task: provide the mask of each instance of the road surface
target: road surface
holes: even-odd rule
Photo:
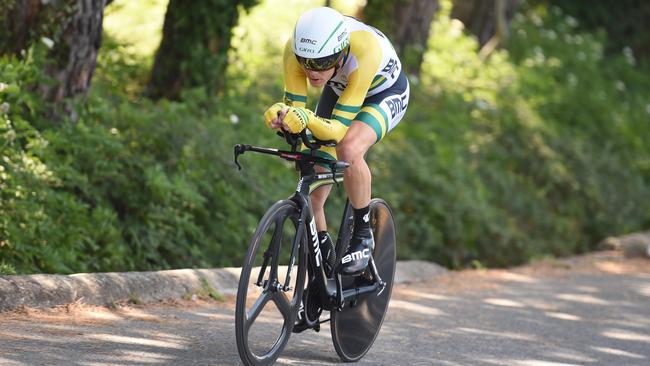
[[[505,365],[526,366],[603,365],[650,365],[650,259],[626,259],[618,252],[608,251],[562,260],[548,261],[510,270],[475,270],[447,273],[427,282],[396,286],[384,326],[373,348],[357,365]],[[178,301],[162,304],[126,305],[113,309],[76,304],[60,308],[44,310],[28,309],[0,314],[0,366],[44,365],[86,366],[129,365],[240,365],[234,337],[234,301],[229,297],[224,301]],[[331,365],[340,363],[331,342],[329,327],[324,326],[320,333],[310,331],[293,336],[277,364],[282,365]]]

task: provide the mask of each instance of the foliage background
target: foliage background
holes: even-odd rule
[[[258,219],[274,201],[290,195],[296,185],[291,165],[268,157],[243,155],[244,170],[239,173],[231,162],[234,143],[282,147],[282,141],[262,127],[260,116],[266,106],[282,97],[281,49],[298,13],[320,2],[267,0],[243,14],[235,30],[224,94],[207,97],[203,89],[186,90],[180,101],[151,101],[142,96],[167,3],[162,0],[132,2],[115,0],[106,11],[104,39],[91,92],[76,123],[51,124],[41,112],[47,108],[29,86],[44,77],[36,71],[44,60],[46,44],[35,44],[24,58],[0,58],[0,269],[6,273],[111,271],[239,265]],[[411,79],[412,99],[405,121],[370,153],[374,194],[391,202],[398,224],[398,257],[432,260],[455,268],[472,265],[509,266],[547,256],[560,256],[592,250],[603,237],[648,228],[650,219],[650,149],[650,78],[647,65],[629,48],[608,52],[606,32],[592,32],[556,7],[525,6],[512,23],[507,45],[484,61],[477,57],[477,40],[463,32],[462,24],[448,18],[450,3],[443,0],[441,13],[435,19],[420,78]],[[354,15],[357,4],[334,1],[333,7]],[[328,218],[333,231],[339,222],[334,208]],[[340,189],[330,205],[340,205],[343,199]],[[122,32],[137,23],[138,31]],[[312,91],[312,107],[318,91]],[[132,19],[145,12],[149,17]]]

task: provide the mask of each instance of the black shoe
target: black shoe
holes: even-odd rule
[[[309,328],[310,328],[306,321],[304,312],[302,309],[299,313],[298,318],[296,322],[292,331],[294,333],[300,333],[304,331]]]
[[[359,238],[355,236],[352,238],[348,249],[342,258],[337,270],[337,272],[343,275],[357,275],[362,273],[368,265],[372,250],[374,249],[374,239],[371,231],[368,237]]]

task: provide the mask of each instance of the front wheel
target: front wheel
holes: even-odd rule
[[[246,365],[256,366],[273,364],[286,345],[295,323],[305,283],[307,258],[305,249],[306,235],[304,226],[299,224],[299,211],[294,201],[284,200],[276,203],[269,209],[261,220],[250,243],[248,252],[241,271],[237,295],[235,318],[237,346],[241,360]]]
[[[343,361],[351,362],[358,361],[368,352],[377,337],[383,322],[391,295],[396,263],[396,247],[395,224],[391,211],[387,203],[380,199],[373,199],[370,204],[370,219],[375,241],[375,248],[372,254],[380,276],[387,285],[380,294],[372,293],[360,296],[354,304],[346,304],[342,311],[331,311],[331,329],[333,344],[338,354]],[[369,269],[365,269],[367,273],[354,277],[343,276],[342,281],[344,290],[356,287],[367,278]]]

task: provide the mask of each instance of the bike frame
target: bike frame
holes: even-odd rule
[[[321,146],[331,146],[336,143],[332,141],[311,141],[304,132],[299,135],[283,135],[292,147],[292,151],[288,151],[247,145],[235,145],[235,162],[241,170],[241,167],[237,161],[238,156],[248,151],[278,156],[295,163],[301,175],[295,192],[289,199],[296,203],[299,211],[299,226],[292,245],[291,258],[284,284],[277,284],[283,291],[288,291],[292,272],[300,245],[303,239],[303,233],[307,234],[307,240],[309,266],[319,288],[321,307],[326,310],[342,310],[346,302],[354,303],[357,297],[363,294],[383,291],[386,284],[380,277],[372,256],[370,257],[369,268],[374,279],[373,284],[343,290],[341,275],[334,273],[328,277],[323,265],[323,258],[310,199],[310,193],[320,186],[326,185],[337,184],[343,180],[343,170],[348,167],[348,163],[327,159],[314,155],[314,151]],[[335,248],[338,262],[348,244],[351,234],[349,219],[352,214],[352,207],[347,199]],[[300,139],[311,150],[310,154],[296,151]],[[315,164],[321,164],[330,167],[331,172],[316,172],[314,168]],[[265,258],[259,275],[262,276],[267,264]],[[302,225],[305,230],[299,230]]]

